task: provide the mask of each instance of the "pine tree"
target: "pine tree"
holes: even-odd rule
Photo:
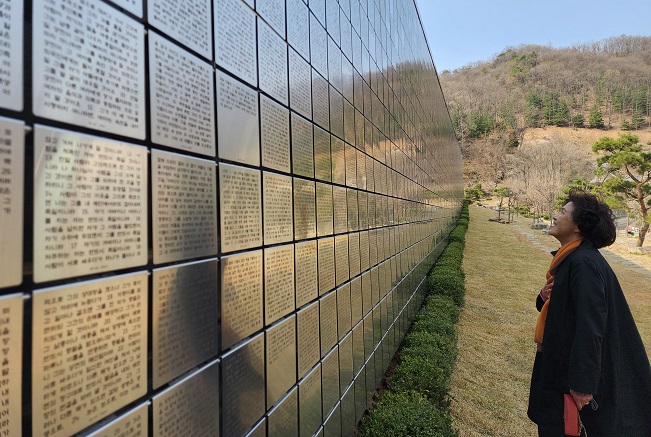
[[[603,128],[604,126],[604,122],[602,114],[600,110],[597,106],[595,106],[590,110],[589,117],[589,124],[591,128]]]

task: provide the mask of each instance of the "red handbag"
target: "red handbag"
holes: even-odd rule
[[[564,394],[564,430],[566,435],[573,436],[580,436],[580,433],[582,426],[580,419],[578,408],[572,396],[568,394]]]

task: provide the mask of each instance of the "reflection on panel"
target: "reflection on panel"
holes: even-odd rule
[[[306,60],[310,60],[309,43],[309,13],[308,6],[301,0],[287,0],[287,42]]]
[[[323,411],[323,418],[325,419],[336,403],[340,395],[339,386],[339,355],[338,348],[335,347],[321,362],[322,376],[322,389]]]
[[[0,117],[0,154],[3,158],[0,162],[0,204],[0,228],[2,232],[0,236],[0,287],[19,285],[22,281],[23,270],[22,265],[23,243],[23,200],[24,192],[22,172],[24,167],[24,123],[19,121]]]
[[[145,148],[125,143],[37,125],[34,138],[34,281],[39,282],[142,265],[147,262],[147,152]]]
[[[315,178],[322,181],[331,181],[331,147],[330,134],[324,130],[315,125],[314,128],[314,156]]]
[[[328,43],[328,37],[325,29],[321,25],[316,18],[312,14],[310,17],[310,40],[311,62],[312,65],[320,75],[327,79],[328,75],[328,59],[327,55]]]
[[[257,86],[256,20],[256,14],[240,0],[214,0],[215,26],[215,60],[218,65],[230,71],[252,86]]]
[[[319,364],[302,380],[298,383],[299,395],[299,413],[300,435],[313,435],[322,422],[322,395],[321,372],[321,365]]]
[[[308,121],[292,112],[291,117],[291,125],[292,161],[293,173],[296,175],[312,178],[314,177],[314,159],[313,136],[313,125]]]
[[[88,435],[88,437],[113,437],[117,436],[124,437],[140,437],[148,434],[149,425],[148,424],[148,417],[149,401],[120,416],[94,432]]]
[[[217,207],[215,199],[217,195],[216,182],[216,166],[214,162],[156,150],[151,151],[152,168],[152,195],[154,259],[155,264],[182,260],[195,257],[216,255],[218,249],[217,226]]]
[[[262,157],[262,166],[287,173],[290,173],[290,144],[289,121],[289,111],[282,106],[274,102],[266,96],[261,95],[260,102],[260,122]]]
[[[271,244],[287,242],[293,239],[292,181],[291,176],[285,176],[264,171],[263,173],[264,237],[264,244]]]
[[[311,67],[305,60],[292,49],[289,50],[289,82],[290,102],[291,108],[299,113],[308,119],[312,119],[312,112]]]
[[[279,101],[285,105],[288,105],[288,94],[287,72],[288,68],[287,59],[287,44],[264,22],[258,19],[258,51],[259,73],[259,83],[260,89]]]
[[[23,294],[13,294],[0,297],[0,335],[2,346],[2,361],[0,365],[2,388],[0,392],[0,399],[3,417],[0,428],[3,432],[7,430],[7,435],[20,435],[22,418],[22,379],[23,309]]]
[[[322,295],[328,291],[335,287],[335,269],[334,246],[334,238],[329,238],[318,239],[318,270],[319,294]]]
[[[141,139],[145,138],[145,54],[143,25],[120,13],[109,5],[99,2],[76,3],[69,8],[64,0],[43,0],[39,7],[34,8],[33,27],[33,104],[36,115],[99,130]],[[72,83],[86,81],[83,87],[69,87],[63,77]],[[102,74],[96,74],[95,68],[101,68]],[[66,60],[56,64],[53,59]],[[102,76],[108,76],[112,80],[104,80]]]
[[[338,339],[337,332],[337,293],[333,291],[319,300],[319,313],[321,342],[321,356],[323,356],[336,344]]]
[[[316,214],[316,191],[314,182],[302,179],[294,178],[293,183],[294,209],[294,239],[299,240],[315,237],[317,229]]]
[[[266,382],[267,406],[274,405],[296,382],[297,357],[296,344],[296,321],[294,316],[291,317],[268,329],[265,334],[266,354]]]
[[[206,366],[152,398],[153,434],[162,437],[172,437],[182,435],[219,435],[219,414],[220,410],[219,397],[219,360]]]
[[[210,14],[211,8],[210,0],[149,0],[147,4],[148,10],[148,21],[153,25],[170,36],[207,58],[211,57],[212,45]]]
[[[341,407],[341,412],[342,426],[341,435],[347,436],[352,435],[355,431],[357,423],[355,412],[355,405],[354,386],[350,386],[344,393],[342,396]]]
[[[34,291],[32,354],[32,426],[35,434],[56,436],[73,434],[143,395],[147,392],[147,273],[144,272]],[[60,405],[50,400],[55,398],[77,400]]]
[[[216,71],[217,96],[218,151],[219,158],[256,166],[260,165],[258,114],[258,92],[234,79],[224,73]]]
[[[298,375],[300,379],[313,365],[317,363],[320,358],[319,329],[319,308],[318,301],[297,312],[297,349]]]
[[[315,240],[295,244],[295,273],[296,295],[296,309],[302,306],[318,297],[318,281],[317,258],[317,242]]]
[[[262,221],[261,176],[260,171],[242,167],[225,164],[219,164],[220,205],[221,247],[222,252],[227,252],[260,246],[262,242]]]
[[[285,0],[256,0],[256,10],[263,19],[284,39],[285,37]]]
[[[3,66],[0,70],[0,93],[3,97],[0,103],[0,107],[18,111],[23,110],[23,22],[23,0],[8,0],[3,3],[3,13],[0,17],[0,23],[4,31],[0,35],[0,46],[4,48],[0,55],[0,60]]]
[[[222,360],[222,427],[225,435],[242,435],[250,429],[265,412],[265,386],[264,363],[265,357],[264,334],[260,334],[224,356]]]
[[[287,245],[264,249],[264,283],[265,325],[269,325],[289,313],[295,309],[294,264],[294,244]]]
[[[155,72],[150,79],[151,111],[152,124],[151,133],[153,142],[171,147],[214,157],[216,152],[213,71],[210,65],[189,54],[177,46],[169,42],[152,31],[149,35],[149,65]]]
[[[263,279],[262,264],[263,250],[255,251],[221,258],[221,315],[222,349],[227,348],[263,327],[263,293],[262,289]]]
[[[218,321],[215,316],[218,312],[218,259],[153,270],[152,315],[152,342],[153,384],[156,388],[218,353]]]
[[[320,236],[331,235],[333,232],[333,186],[321,183],[316,183],[316,204],[317,226],[317,235]]]
[[[294,388],[287,396],[280,401],[278,405],[271,410],[268,415],[268,436],[277,436],[298,437],[298,388]]]

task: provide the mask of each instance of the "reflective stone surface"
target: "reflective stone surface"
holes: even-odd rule
[[[334,348],[325,356],[321,363],[322,375],[322,388],[323,410],[324,419],[326,419],[329,413],[337,402],[340,395],[339,386],[339,355],[338,348]]]
[[[284,107],[276,103],[264,95],[260,95],[260,124],[262,156],[262,166],[287,173],[290,173],[290,140],[289,111]]]
[[[36,125],[34,139],[34,281],[39,282],[113,270],[141,265],[147,263],[147,150],[143,147],[63,130]],[[71,156],[78,156],[73,164]],[[106,168],[118,170],[114,174]]]
[[[3,388],[0,392],[0,401],[3,407],[4,414],[2,429],[7,431],[9,435],[21,435],[22,407],[22,368],[23,320],[24,314],[22,294],[12,294],[0,297],[0,312],[2,316],[0,323],[2,329],[0,333],[0,341],[2,341],[2,353],[3,359],[0,363],[0,369],[2,373]]]
[[[319,427],[322,422],[322,393],[321,370],[321,365],[319,364],[299,382],[298,386],[299,392],[299,413],[300,435],[313,435]]]
[[[264,249],[264,285],[265,325],[269,325],[280,318],[288,314],[295,309],[294,254],[294,244],[279,246],[271,248]]]
[[[263,250],[252,251],[221,258],[221,316],[222,348],[227,348],[263,327],[263,270],[262,266],[263,256]]]
[[[142,25],[104,3],[80,3],[70,7],[64,7],[64,0],[47,0],[34,10],[33,23],[33,103],[35,115],[81,126],[140,139],[145,139],[145,64],[144,29]],[[69,93],[67,84],[62,80],[61,76],[79,79],[86,76],[88,85]],[[102,81],[95,71],[95,65],[102,65],[104,73],[114,78],[109,81]],[[50,66],[50,59],[71,60]],[[113,41],[105,45],[100,41]]]
[[[295,388],[286,396],[269,412],[267,421],[268,425],[268,436],[293,436],[297,437],[299,435],[298,420],[298,388]]]
[[[34,316],[32,338],[32,428],[37,435],[66,435],[80,430],[144,395],[147,391],[147,271],[99,280],[39,290],[34,291],[33,312]],[[77,405],[72,404],[64,409],[49,401],[56,395],[78,399]],[[52,352],[62,337],[66,339],[66,348],[59,351],[55,361]],[[72,336],[66,326],[76,326]],[[65,325],[59,320],[68,320],[69,325]]]
[[[259,437],[277,435],[350,435],[426,295],[422,279],[445,247],[463,198],[462,159],[416,9],[411,1],[305,0],[118,0],[82,2],[5,0],[0,9],[0,155],[0,299],[5,347],[2,431],[14,435],[231,435]]]
[[[222,252],[226,252],[261,246],[263,237],[262,224],[261,171],[227,164],[219,164],[220,205],[221,247]]]
[[[264,367],[265,355],[264,334],[260,334],[226,354],[222,357],[222,427],[225,435],[243,435],[255,424],[265,411],[265,378]]]
[[[257,86],[256,14],[240,0],[213,0],[215,17],[215,60],[218,65],[230,71],[252,86]]]
[[[317,247],[317,242],[315,240],[295,244],[295,272],[296,294],[296,307],[299,308],[318,297],[319,293],[318,286]]]
[[[114,436],[137,437],[148,434],[149,425],[148,424],[148,412],[150,403],[147,402],[126,413],[105,425],[88,435],[88,437],[110,437]]]
[[[287,106],[289,102],[288,99],[289,95],[288,80],[287,45],[268,25],[261,20],[258,20],[258,51],[259,73],[259,85],[260,89]]]
[[[218,250],[217,221],[217,169],[214,162],[156,150],[151,151],[152,168],[152,191],[154,262],[158,264],[203,256],[216,255]]]
[[[293,183],[294,207],[294,239],[299,240],[316,237],[317,232],[316,209],[316,188],[314,182],[302,179],[294,178]]]
[[[216,152],[213,70],[209,64],[195,57],[152,31],[149,35],[149,65],[158,72],[150,77],[151,112],[152,124],[151,130],[152,141],[159,144],[214,157]]]
[[[260,166],[259,140],[260,136],[258,122],[259,108],[257,91],[217,70],[216,74],[217,94],[218,149],[219,158],[256,166]]]
[[[0,274],[0,287],[7,287],[21,284],[23,273],[22,265],[23,243],[23,209],[24,183],[21,174],[24,167],[24,123],[16,120],[0,117],[0,152],[4,158],[0,163],[0,172],[3,176],[0,181],[0,227],[3,231],[0,235],[0,267],[2,274]]]
[[[309,121],[292,112],[291,116],[292,160],[293,173],[296,175],[312,178],[314,177],[314,144],[313,125]]]
[[[317,363],[320,358],[319,319],[319,302],[315,302],[305,308],[297,312],[297,344],[298,366],[298,373],[300,379],[313,365]]]
[[[153,422],[153,433],[158,436],[171,437],[185,434],[192,435],[217,435],[219,428],[219,416],[220,412],[219,395],[220,391],[219,380],[219,360],[208,365],[160,393],[152,398]]]
[[[210,18],[211,4],[210,0],[183,0],[179,1],[165,0],[148,0],[148,21],[171,37],[196,51],[205,57],[211,57],[212,47],[211,22]]]
[[[319,306],[320,329],[321,339],[321,356],[323,356],[336,344],[338,339],[337,326],[337,293],[334,291],[319,299]]]
[[[218,311],[218,259],[153,270],[152,288],[152,338],[153,384],[156,388],[218,353],[218,321],[214,316]]]
[[[0,95],[4,96],[0,103],[0,107],[16,111],[22,110],[23,106],[23,65],[22,61],[23,57],[23,1],[19,0],[9,0],[3,3],[3,15],[0,19],[2,26],[5,31],[0,36],[0,43],[6,50],[0,56],[3,63],[3,68],[0,72]]]
[[[265,334],[266,372],[266,384],[267,406],[273,405],[296,383],[297,359],[296,336],[296,317],[292,316],[287,319],[267,329]]]

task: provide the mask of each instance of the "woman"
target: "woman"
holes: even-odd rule
[[[534,364],[530,392],[528,415],[538,426],[540,436],[564,436],[563,403],[564,394],[571,394],[580,412],[581,421],[590,437],[603,436],[651,437],[651,368],[645,349],[615,274],[597,249],[612,244],[617,236],[612,211],[592,195],[578,190],[570,193],[563,208],[554,217],[549,233],[563,245],[555,254],[547,274],[547,281],[536,301],[540,312],[535,337],[538,348]]]

